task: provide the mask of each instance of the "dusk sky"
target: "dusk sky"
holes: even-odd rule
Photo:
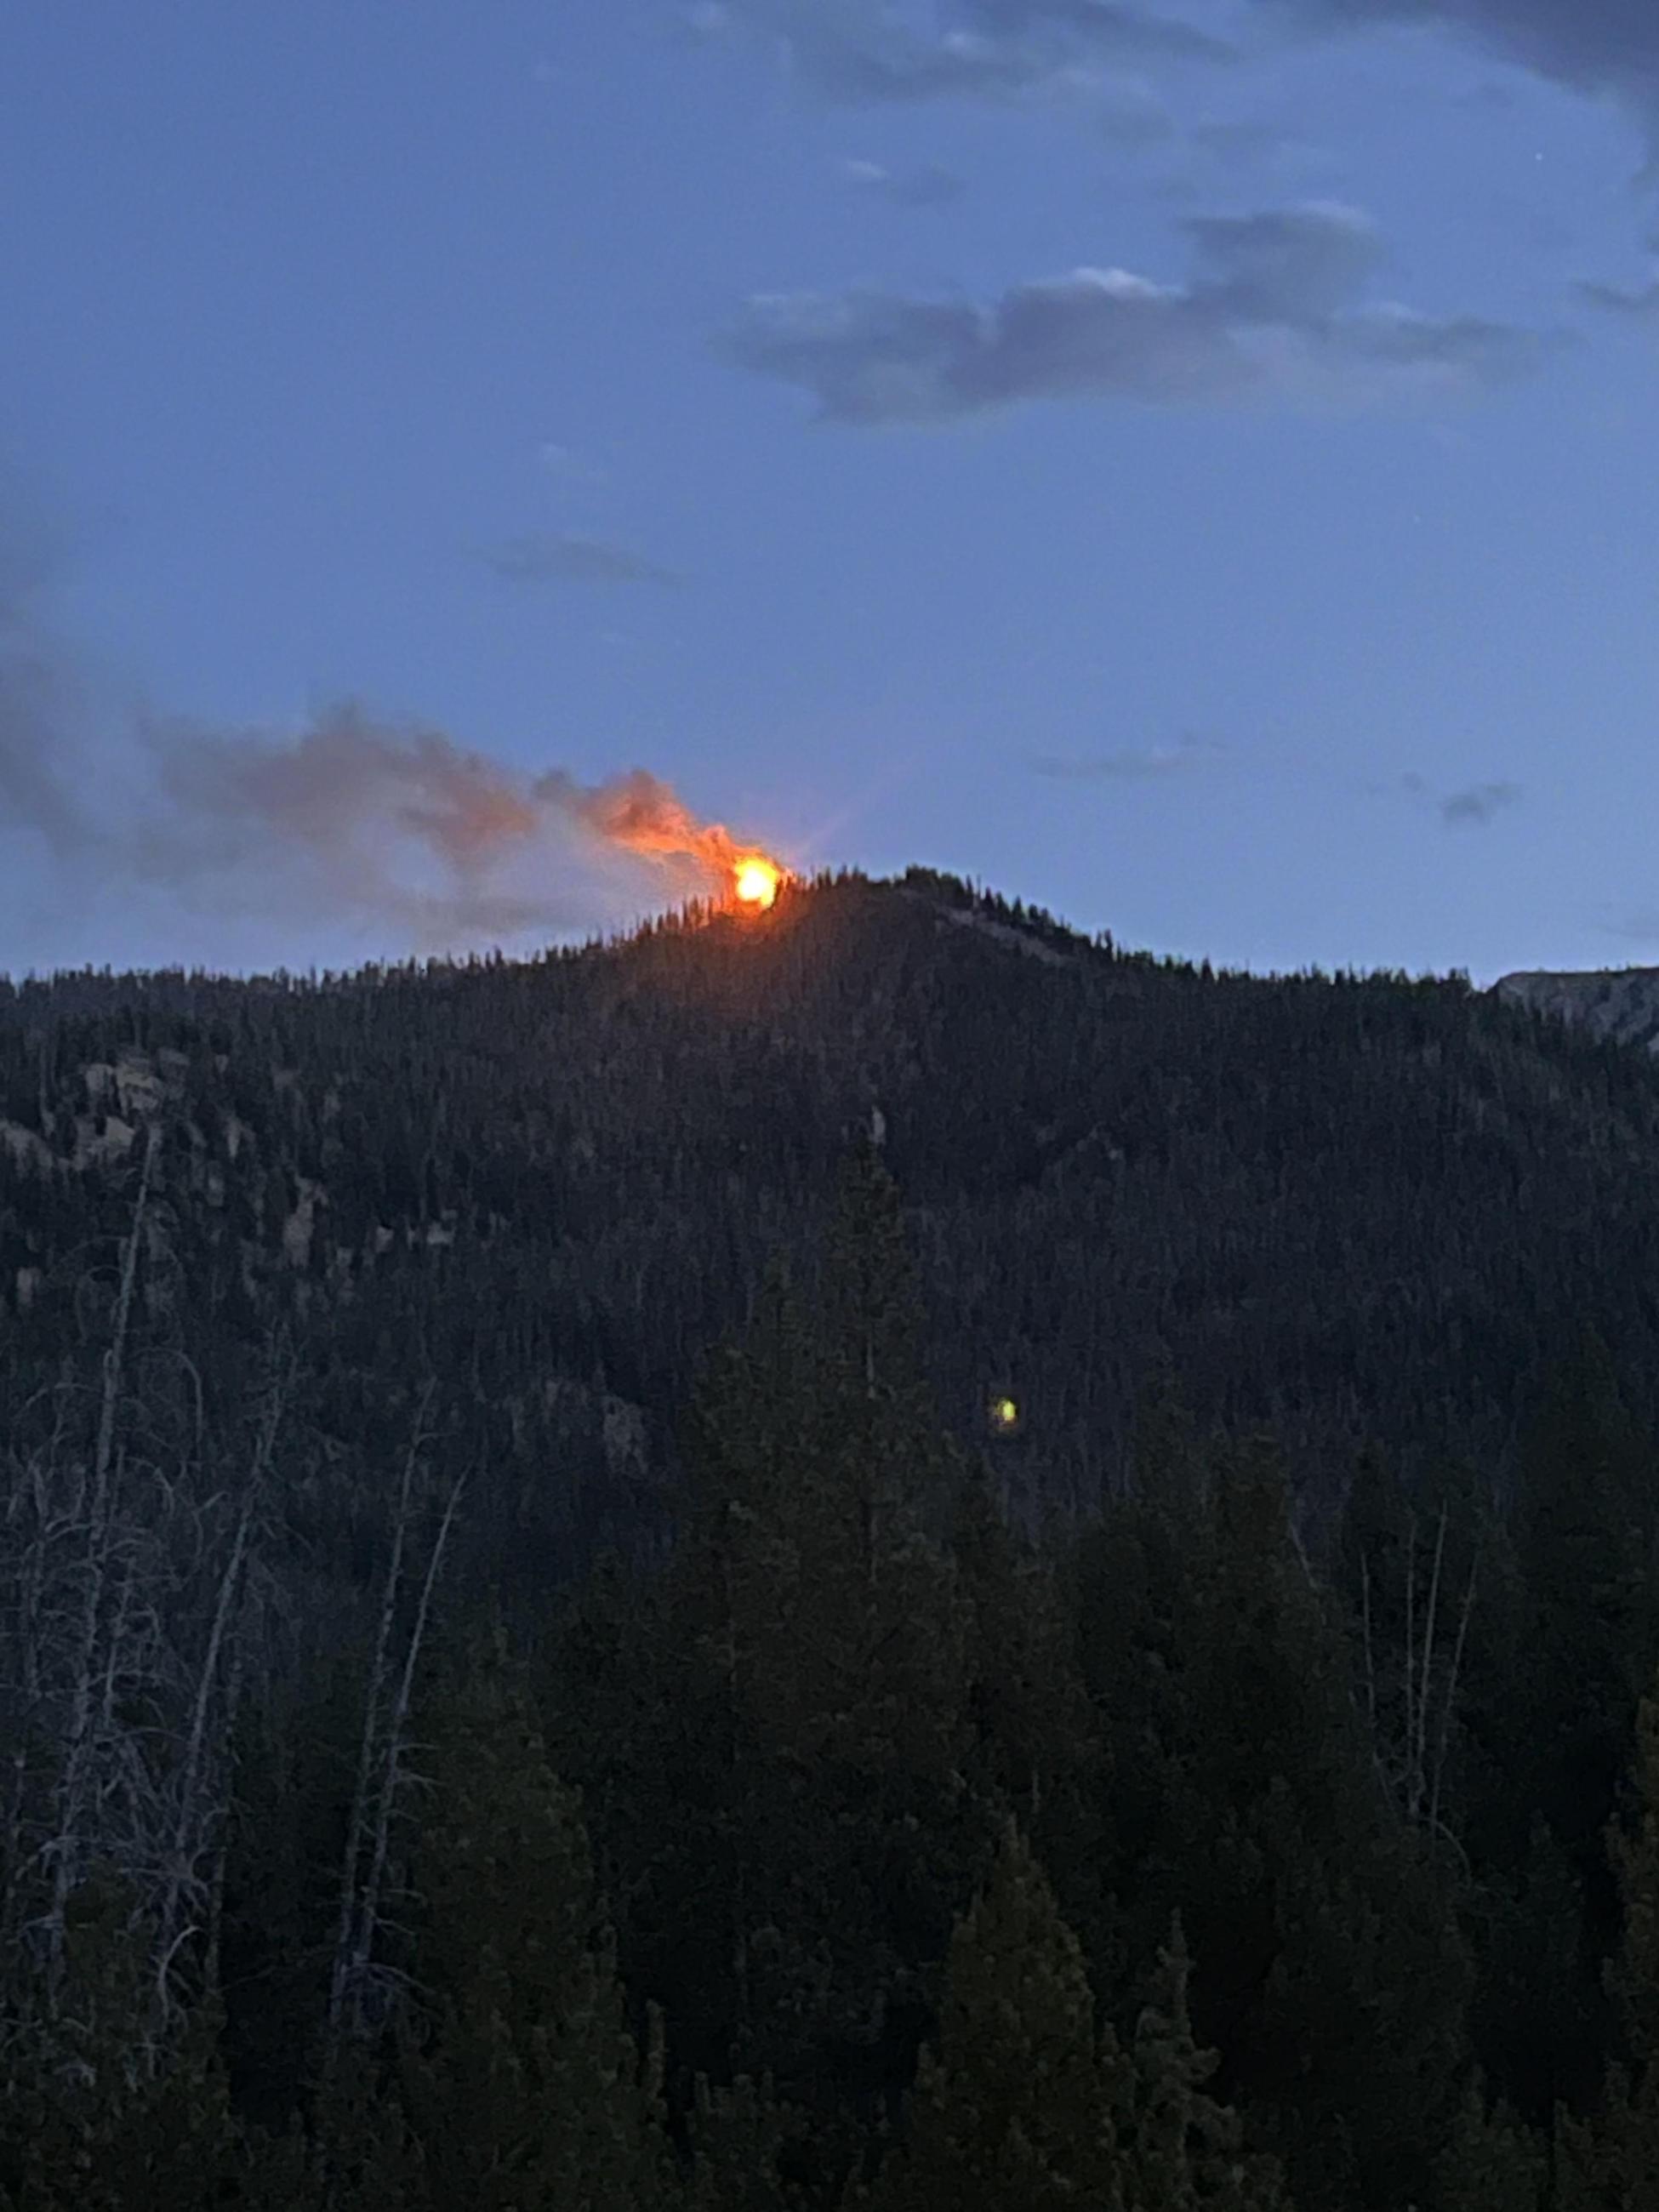
[[[0,969],[101,962],[300,965],[432,949],[446,894],[410,807],[374,865],[414,871],[426,903],[374,899],[331,801],[295,798],[280,757],[316,728],[374,732],[380,769],[425,731],[497,763],[503,791],[559,769],[586,786],[638,766],[799,866],[942,866],[1137,945],[1251,967],[1504,970],[1659,961],[1659,8],[1644,0],[967,0],[887,9],[864,0],[63,0],[9,14],[0,105]],[[525,851],[449,934],[472,941],[618,923],[651,901],[649,869],[604,869],[556,839]],[[341,804],[398,804],[396,769]],[[543,906],[526,869],[574,872]],[[267,865],[254,830],[295,848]]]

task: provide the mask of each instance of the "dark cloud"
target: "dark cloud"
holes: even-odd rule
[[[1233,405],[1262,403],[1350,407],[1464,394],[1530,367],[1544,342],[1532,333],[1472,318],[1437,319],[1358,301],[1383,252],[1373,227],[1352,210],[1323,204],[1188,223],[1196,267],[1186,285],[1164,285],[1121,270],[1085,268],[1054,279],[1018,286],[989,306],[874,292],[757,298],[719,344],[734,363],[811,391],[823,420],[857,424],[940,422],[1037,398],[1111,398],[1157,405]]]
[[[1659,111],[1659,7],[1651,0],[1256,0],[1260,7],[1337,28],[1390,23],[1437,25],[1474,38],[1498,56],[1567,85],[1588,91],[1619,94]]]
[[[1218,740],[1187,734],[1175,745],[1121,750],[1101,755],[1078,757],[1041,757],[1031,763],[1036,773],[1056,780],[1086,782],[1094,781],[1159,780],[1189,769],[1220,755],[1225,750]]]
[[[626,548],[602,539],[568,533],[531,533],[511,539],[489,550],[483,557],[498,575],[513,581],[563,581],[617,585],[648,585],[673,587],[684,580],[678,574]]]
[[[861,192],[904,209],[917,210],[945,205],[961,198],[965,188],[961,178],[939,164],[930,163],[896,171],[869,160],[849,159],[842,165],[845,180]]]
[[[1522,794],[1520,787],[1511,782],[1490,782],[1472,787],[1447,796],[1439,802],[1442,818],[1449,826],[1486,826],[1499,813],[1519,802]]]

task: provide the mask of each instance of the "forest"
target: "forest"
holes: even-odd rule
[[[0,2195],[5,2212],[388,2212],[691,2211],[1582,2212],[1659,2203],[1659,1073],[1647,1059],[1444,978],[1236,975],[1126,952],[949,878],[794,887],[763,918],[689,911],[623,940],[551,954],[300,979],[90,974],[0,986]]]

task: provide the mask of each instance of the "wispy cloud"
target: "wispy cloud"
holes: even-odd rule
[[[1043,756],[1030,763],[1036,773],[1052,779],[1081,782],[1158,780],[1189,770],[1221,756],[1225,749],[1219,740],[1186,733],[1173,745],[1158,745],[1118,750],[1097,755],[1074,757]]]
[[[1522,786],[1510,781],[1493,781],[1474,784],[1448,793],[1437,793],[1423,775],[1409,770],[1385,781],[1368,783],[1364,787],[1372,797],[1405,796],[1437,812],[1443,824],[1450,828],[1475,828],[1486,826],[1502,812],[1520,803],[1524,795]]]
[[[796,74],[831,100],[878,104],[957,98],[1008,100],[1077,84],[1079,70],[1162,60],[1222,63],[1234,58],[1231,44],[1164,4],[1132,5],[1126,0],[954,0],[954,4],[902,11],[878,0],[729,0],[731,4],[697,10],[695,25],[707,37],[761,36],[781,48]]]
[[[1577,287],[1580,296],[1599,309],[1632,321],[1659,323],[1659,277],[1649,284],[1633,291],[1595,282],[1585,282]]]
[[[850,424],[939,423],[1037,398],[1118,399],[1158,406],[1227,406],[1263,403],[1352,408],[1465,396],[1531,368],[1547,342],[1533,332],[1473,317],[1439,319],[1360,298],[1385,255],[1382,240],[1366,217],[1346,207],[1322,203],[1243,216],[1188,221],[1194,268],[1185,284],[1164,284],[1118,268],[1088,268],[1014,288],[989,305],[871,291],[826,295],[805,292],[756,298],[718,344],[733,363],[810,391],[823,420]]]
[[[961,198],[965,187],[957,174],[934,162],[897,171],[870,160],[848,159],[841,166],[844,180],[860,192],[905,209],[918,210],[945,205]]]
[[[556,441],[545,441],[538,449],[537,457],[543,469],[551,477],[560,481],[586,486],[597,486],[607,481],[607,472],[602,465],[587,455],[565,444]]]
[[[1438,803],[1443,821],[1450,827],[1486,826],[1502,811],[1518,804],[1522,795],[1521,787],[1509,781],[1479,784],[1445,796]]]
[[[623,546],[602,539],[570,533],[528,533],[509,539],[485,551],[484,561],[500,576],[511,581],[534,582],[565,581],[603,585],[645,585],[674,588],[684,580],[678,574]]]
[[[1437,23],[1452,31],[1478,38],[1496,55],[1562,83],[1587,91],[1619,94],[1659,116],[1659,11],[1651,0],[1255,0],[1264,13],[1288,14],[1310,23],[1347,28],[1369,23]]]

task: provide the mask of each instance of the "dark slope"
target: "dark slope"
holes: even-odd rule
[[[766,920],[671,927],[544,963],[400,971],[316,988],[82,976],[0,994],[0,1408],[12,1413],[50,1373],[66,1340],[96,1346],[93,1265],[107,1267],[128,1213],[147,1124],[164,1133],[146,1324],[157,1345],[188,1351],[211,1399],[243,1390],[278,1325],[296,1347],[318,1498],[351,1486],[354,1459],[394,1455],[412,1392],[428,1379],[455,1452],[481,1462],[472,1542],[535,1577],[638,1519],[669,1458],[672,1419],[709,1340],[739,1316],[769,1250],[808,1250],[842,1153],[878,1112],[889,1163],[911,1207],[946,1411],[972,1431],[994,1388],[1019,1400],[1020,1431],[996,1445],[1015,1484],[1049,1501],[1085,1502],[1116,1474],[1136,1382],[1166,1353],[1198,1410],[1236,1425],[1275,1422],[1308,1481],[1334,1490],[1367,1431],[1413,1455],[1456,1449],[1499,1467],[1549,1360],[1582,1322],[1600,1327],[1647,1413],[1659,1364],[1659,1079],[1645,1061],[1450,983],[1383,978],[1249,980],[1125,957],[932,877],[896,886],[849,879],[791,896]]]

